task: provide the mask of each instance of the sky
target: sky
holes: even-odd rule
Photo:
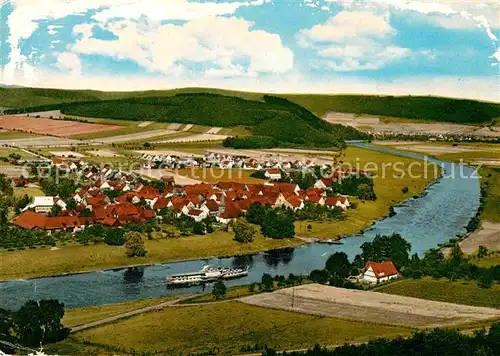
[[[243,90],[289,93],[359,93],[401,95],[438,95],[500,101],[500,9],[498,0],[191,0],[0,0],[0,84],[76,89],[90,89],[122,91],[187,87],[214,87]]]

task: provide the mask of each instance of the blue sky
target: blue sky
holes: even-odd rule
[[[500,31],[498,2],[494,0],[479,2],[448,0],[279,0],[275,1],[265,0],[141,0],[0,0],[2,5],[0,17],[1,83],[31,86],[117,90],[154,89],[190,86],[207,86],[278,92],[307,92],[448,95],[500,101],[499,82],[500,58],[499,45]]]

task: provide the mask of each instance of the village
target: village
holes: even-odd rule
[[[334,180],[340,180],[356,172],[337,168],[327,177],[319,178],[313,186],[302,190],[298,184],[281,181],[282,175],[291,170],[312,170],[315,166],[311,160],[304,162],[293,162],[263,161],[227,155],[208,154],[203,158],[196,159],[176,156],[158,156],[145,154],[141,157],[146,160],[143,168],[166,167],[172,169],[183,167],[195,167],[201,165],[229,169],[237,168],[259,172],[266,178],[260,183],[220,182],[213,184],[202,183],[182,186],[177,183],[174,176],[164,176],[158,181],[146,180],[136,173],[128,173],[109,167],[99,167],[78,159],[53,159],[50,168],[56,169],[77,179],[81,186],[68,198],[64,199],[59,196],[36,196],[20,211],[20,215],[12,221],[14,225],[27,229],[38,229],[50,231],[65,230],[75,232],[83,230],[87,225],[96,223],[110,227],[122,226],[131,223],[139,223],[155,220],[161,220],[165,209],[172,209],[178,217],[182,215],[192,218],[196,222],[200,222],[210,217],[220,224],[228,224],[245,214],[253,203],[274,208],[286,208],[296,211],[303,209],[306,203],[329,208],[348,209],[351,205],[348,195],[332,194],[330,186]],[[28,184],[28,180],[19,178],[12,181],[15,186],[22,186]],[[327,168],[324,164],[321,169]]]

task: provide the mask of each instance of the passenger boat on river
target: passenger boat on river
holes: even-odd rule
[[[191,272],[180,274],[175,274],[167,278],[167,284],[170,286],[186,286],[199,285],[207,283],[214,282],[220,279],[225,280],[239,278],[244,277],[248,275],[248,268],[230,268],[216,267],[204,266],[200,271],[196,272]]]

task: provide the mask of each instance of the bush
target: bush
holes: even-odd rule
[[[249,243],[253,241],[255,237],[256,231],[254,227],[250,225],[247,221],[241,218],[239,218],[233,223],[234,239],[236,241],[243,243]]]
[[[125,234],[126,243],[125,241],[126,253],[127,257],[141,257],[145,256],[147,252],[145,249],[144,241],[143,241],[141,233],[133,231],[130,231]]]
[[[123,229],[117,228],[115,229],[109,229],[107,230],[105,235],[104,242],[109,245],[116,246],[120,246],[124,244],[125,242],[125,232]]]

